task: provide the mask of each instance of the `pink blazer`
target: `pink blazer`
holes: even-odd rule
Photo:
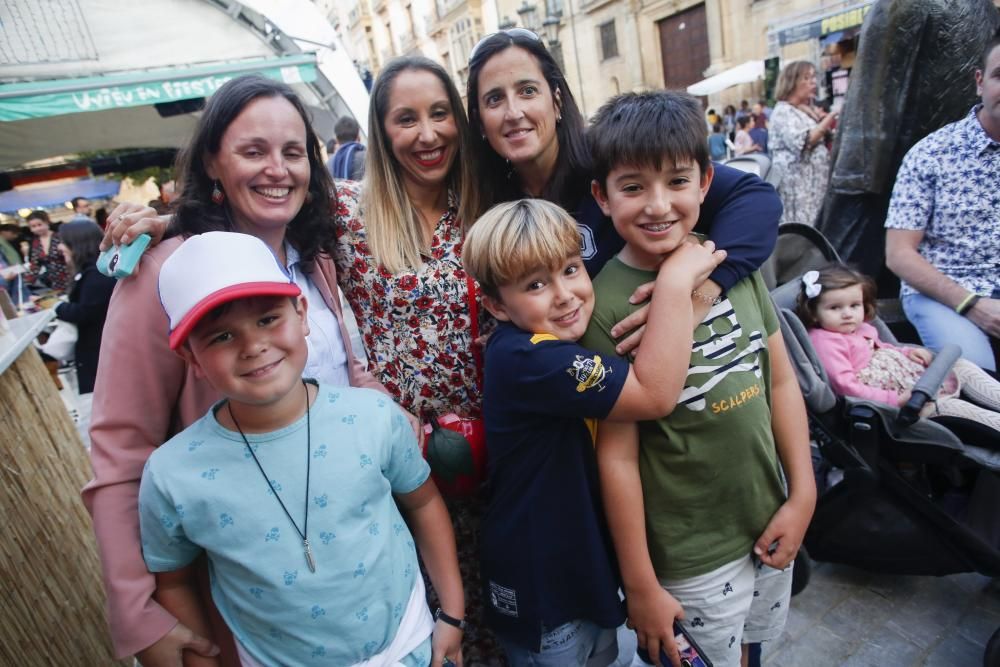
[[[147,648],[168,633],[177,621],[151,598],[156,582],[145,566],[141,552],[137,499],[143,464],[155,448],[205,414],[220,397],[204,380],[196,378],[192,370],[168,346],[168,321],[158,298],[158,274],[163,261],[183,242],[179,237],[164,241],[143,256],[137,274],[119,282],[113,294],[104,330],[94,396],[90,434],[92,442],[91,455],[94,477],[83,490],[83,501],[92,516],[103,570],[109,623],[116,656],[122,658]],[[342,319],[334,263],[326,256],[317,259],[317,269],[310,275],[329,308],[340,320],[341,333],[350,360],[349,371],[351,385],[386,390],[362,365],[350,350],[350,339]]]
[[[893,391],[874,388],[864,384],[857,379],[857,373],[868,365],[872,356],[872,343],[879,348],[898,349],[905,353],[902,349],[880,341],[877,330],[867,322],[862,324],[854,334],[846,334],[831,332],[821,328],[810,329],[809,334],[816,352],[829,377],[834,390],[838,395],[856,397],[892,405],[898,405],[900,395]]]

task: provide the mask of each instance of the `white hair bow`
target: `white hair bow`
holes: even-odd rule
[[[801,279],[804,286],[805,295],[809,298],[815,298],[822,292],[822,286],[817,281],[819,277],[819,271],[813,270],[805,273]]]

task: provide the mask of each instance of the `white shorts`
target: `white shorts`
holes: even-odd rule
[[[686,615],[682,623],[697,644],[716,667],[740,667],[741,644],[764,642],[778,638],[784,628],[791,593],[792,565],[778,572],[749,556],[745,556],[705,574],[689,578],[660,580],[660,584],[680,603]]]

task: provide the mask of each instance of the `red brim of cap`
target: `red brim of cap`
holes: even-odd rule
[[[239,299],[258,296],[286,296],[291,297],[301,295],[301,289],[293,283],[259,282],[257,283],[245,283],[225,288],[211,294],[200,301],[186,314],[170,334],[169,339],[169,346],[171,350],[175,350],[181,346],[202,317],[220,305]]]

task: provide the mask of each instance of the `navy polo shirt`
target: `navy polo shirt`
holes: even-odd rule
[[[619,397],[629,370],[628,362],[618,358],[605,358],[573,342],[559,341],[551,334],[530,334],[503,322],[489,339],[485,355],[484,406],[491,499],[482,525],[481,552],[487,622],[500,637],[539,652],[543,624],[549,630],[573,619],[586,619],[608,629],[625,621],[618,595],[618,569],[602,506],[592,432],[597,420],[605,418]]]

